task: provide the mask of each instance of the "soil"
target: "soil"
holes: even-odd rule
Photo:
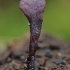
[[[38,49],[36,53],[36,62],[35,60],[36,65],[35,70],[70,70],[70,43],[67,43],[60,39],[48,34],[44,33],[43,34],[42,33],[38,42]],[[15,40],[12,44],[8,44],[7,47],[7,48],[4,52],[0,54],[0,70],[27,70],[26,61],[28,60],[26,59],[28,54],[29,40],[29,36],[27,37],[25,37],[21,39],[17,40]]]

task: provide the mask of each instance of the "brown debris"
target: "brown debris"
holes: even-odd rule
[[[35,60],[36,66],[36,70],[70,70],[70,46],[68,42],[68,44],[61,40],[48,34],[42,33],[44,34],[41,34],[38,44],[38,49],[36,53],[36,62]],[[27,60],[26,58],[28,57],[26,57],[28,53],[29,39],[28,35],[27,37],[14,41],[12,44],[8,45],[8,47],[0,56],[0,70],[27,70],[27,66],[26,65]]]

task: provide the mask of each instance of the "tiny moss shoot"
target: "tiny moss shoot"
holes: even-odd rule
[[[21,0],[19,4],[21,10],[27,18],[30,24],[29,27],[30,25],[30,42],[29,49],[29,53],[27,57],[27,70],[35,70],[35,54],[37,50],[38,45],[38,41],[40,34],[42,26],[43,16],[43,14],[45,6],[45,0]]]

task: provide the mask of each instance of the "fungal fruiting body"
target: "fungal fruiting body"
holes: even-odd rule
[[[41,29],[43,18],[43,14],[45,6],[45,0],[21,0],[19,5],[21,10],[27,18],[30,24],[30,39],[29,52],[27,59],[27,70],[34,70],[35,68],[35,53],[37,49],[39,36],[40,36]]]

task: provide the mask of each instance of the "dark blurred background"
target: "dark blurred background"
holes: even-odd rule
[[[0,47],[2,48],[4,47],[6,42],[8,41],[12,41],[12,40],[16,39],[25,35],[25,33],[29,32],[28,20],[26,18],[20,10],[19,7],[19,0],[0,0]],[[53,35],[57,37],[59,37],[65,40],[66,41],[70,40],[70,0],[46,0],[46,8],[44,14],[44,18],[43,22],[42,31],[46,32]]]

